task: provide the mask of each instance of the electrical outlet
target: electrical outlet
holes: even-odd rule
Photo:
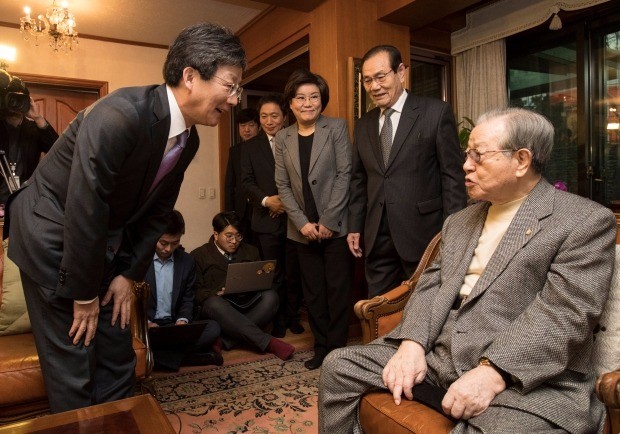
[[[201,187],[200,189],[199,187],[199,199],[205,199],[206,197],[206,189],[205,187]]]
[[[211,187],[209,189],[209,198],[211,199],[215,199],[216,195],[216,191],[215,188]]]

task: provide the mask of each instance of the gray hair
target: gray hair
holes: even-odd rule
[[[485,113],[478,118],[476,125],[495,120],[503,122],[506,131],[505,135],[498,144],[499,148],[516,151],[523,148],[528,149],[532,155],[532,168],[538,175],[542,173],[550,157],[554,140],[554,128],[550,121],[544,116],[529,110],[521,108],[495,109]]]
[[[246,64],[246,55],[239,38],[233,34],[231,30],[221,25],[210,23],[199,23],[183,29],[170,47],[163,69],[164,81],[171,86],[177,86],[182,77],[184,68],[191,67],[197,70],[203,80],[210,80],[220,66],[235,66],[245,70]]]

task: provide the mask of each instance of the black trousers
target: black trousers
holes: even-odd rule
[[[264,260],[273,259],[277,260],[276,269],[272,288],[276,290],[279,298],[279,307],[276,315],[273,320],[275,326],[285,328],[290,324],[299,321],[299,310],[301,303],[301,285],[299,275],[299,263],[295,246],[288,242],[284,233],[273,234],[261,233],[257,233],[260,246],[261,256]]]
[[[409,279],[420,261],[412,262],[402,260],[395,247],[389,227],[388,218],[384,208],[380,224],[373,248],[367,255],[365,271],[368,288],[368,297],[371,298],[375,296],[380,295],[398,286],[404,281]]]
[[[75,346],[68,334],[73,321],[73,300],[56,296],[55,290],[41,286],[30,278],[27,274],[21,271],[22,284],[52,414],[133,396],[135,375],[135,355],[132,345],[132,336],[130,327],[120,328],[120,317],[115,326],[111,326],[113,300],[105,306],[101,305],[95,338],[87,348],[82,341]],[[107,283],[100,292],[100,300],[107,289]]]
[[[333,349],[341,347],[346,345],[351,307],[351,293],[353,262],[353,258],[349,251],[346,237],[341,237],[317,242],[313,242],[307,245],[295,242],[301,270],[302,286],[309,316],[309,323],[315,339],[314,347],[315,353],[324,355]]]

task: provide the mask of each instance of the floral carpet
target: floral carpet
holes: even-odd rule
[[[225,366],[156,378],[152,385],[157,398],[177,433],[184,434],[215,433],[255,433],[260,434],[281,433],[312,434],[317,433],[317,401],[319,370],[308,371],[302,363],[313,355],[312,350],[295,353],[292,359],[285,362],[273,356],[267,358]]]

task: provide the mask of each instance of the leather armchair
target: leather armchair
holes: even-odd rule
[[[388,432],[392,434],[448,434],[455,425],[452,421],[433,409],[415,401],[403,400],[399,406],[395,405],[389,392],[379,391],[370,393],[362,397],[359,410],[360,421],[365,434],[379,434]],[[369,300],[359,300],[353,309],[361,322],[362,334],[362,342],[365,344],[387,333],[401,321],[404,308],[418,281],[420,275],[432,262],[439,250],[441,234],[437,234],[430,242],[416,270],[410,279],[387,293]],[[601,375],[596,384],[596,394],[607,407],[605,434],[620,434],[620,369],[612,372]],[[616,242],[620,245],[620,232]]]
[[[34,416],[47,411],[49,407],[38,357],[32,332],[14,335],[0,336],[0,346],[2,350],[0,354],[0,425]],[[148,329],[146,312],[149,293],[149,285],[143,282],[135,283],[133,290],[132,319],[130,323],[133,339],[133,347],[136,354],[135,374],[139,385],[149,378],[153,365],[153,359],[148,340]]]

